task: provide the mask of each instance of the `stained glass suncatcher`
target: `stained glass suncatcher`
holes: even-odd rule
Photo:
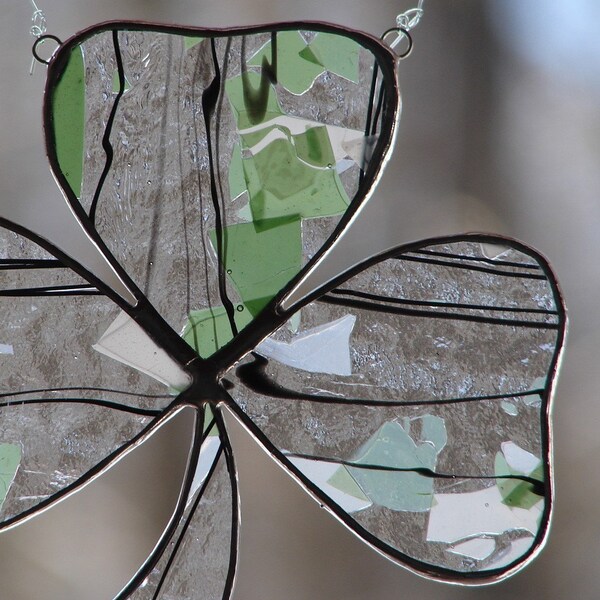
[[[3,468],[0,495],[3,528],[19,522],[75,490],[173,419],[184,419],[194,429],[193,441],[176,510],[154,552],[124,586],[117,598],[222,598],[230,595],[237,553],[238,507],[235,466],[222,415],[225,406],[233,411],[271,455],[316,498],[365,541],[404,566],[427,576],[473,584],[502,578],[525,564],[544,544],[551,508],[549,405],[565,324],[564,307],[550,266],[536,252],[518,242],[492,236],[468,235],[405,245],[380,256],[367,256],[353,269],[283,305],[305,273],[318,265],[367,199],[390,150],[399,108],[395,55],[374,37],[329,25],[306,23],[226,30],[180,28],[134,23],[109,23],[86,30],[62,45],[49,66],[44,116],[50,165],[66,197],[66,212],[42,205],[1,207],[1,225],[3,396],[0,453]]]

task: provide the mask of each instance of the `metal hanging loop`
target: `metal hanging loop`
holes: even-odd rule
[[[405,41],[407,42],[407,46],[403,52],[397,52],[398,59],[403,59],[408,57],[412,51],[413,47],[413,40],[408,30],[401,27],[396,27],[388,30],[382,35],[382,40],[386,41],[392,50],[395,50],[401,43]],[[390,40],[391,36],[394,38]]]
[[[35,41],[32,48],[32,52],[35,60],[43,64],[48,65],[52,57],[58,48],[62,45],[62,41],[56,36],[49,34],[38,36],[38,38]],[[38,50],[38,46],[42,45],[49,40],[56,41],[57,47],[52,54],[49,59],[45,59],[39,55]]]
[[[406,44],[406,49],[401,52],[397,52],[399,59],[403,59],[409,56],[412,51],[413,45],[413,41],[410,32],[419,24],[424,12],[423,8],[424,0],[419,0],[417,7],[412,8],[400,14],[396,18],[396,27],[390,29],[385,32],[382,37],[389,45],[393,51],[402,43]],[[393,34],[395,37],[391,37]]]

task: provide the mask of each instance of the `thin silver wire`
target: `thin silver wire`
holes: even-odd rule
[[[45,14],[36,4],[34,0],[30,0],[34,12],[32,13],[31,22],[30,33],[36,40],[47,33],[47,23]],[[34,56],[32,60],[30,68],[30,75],[34,74],[36,60]]]
[[[419,0],[417,7],[411,8],[396,16],[396,29],[397,37],[389,44],[392,49],[395,49],[402,40],[410,36],[409,32],[419,24],[424,13],[423,4],[424,6],[424,0]],[[412,47],[412,42],[409,38],[410,46],[409,51],[401,57],[407,57]]]
[[[398,15],[396,19],[397,27],[409,32],[418,25],[424,13],[423,5],[425,0],[419,0],[417,7],[408,10]]]

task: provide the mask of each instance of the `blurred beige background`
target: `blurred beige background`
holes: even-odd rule
[[[242,523],[241,551],[235,599],[453,600],[598,598],[600,555],[600,479],[596,462],[600,454],[600,417],[598,351],[600,347],[600,264],[600,8],[595,0],[453,0],[425,0],[425,17],[415,33],[415,53],[400,65],[404,107],[396,150],[375,197],[389,209],[389,231],[379,232],[401,242],[433,235],[477,230],[508,234],[533,245],[552,261],[562,283],[570,313],[570,333],[554,408],[557,505],[551,535],[545,551],[527,570],[498,586],[464,590],[420,579],[380,557],[333,520],[266,456],[237,424],[231,428],[241,481]],[[108,481],[22,528],[0,536],[0,596],[3,600],[91,598],[85,590],[110,589],[111,573],[125,567],[136,550],[113,537],[125,527],[138,531],[141,544],[160,508],[159,489],[169,487],[168,450],[157,444],[153,457],[117,468]],[[48,19],[48,31],[64,39],[82,28],[102,20],[128,18],[208,26],[226,26],[292,19],[328,20],[378,34],[393,25],[396,14],[416,4],[398,0],[342,0],[326,3],[321,0],[38,0]],[[21,201],[58,194],[45,160],[41,124],[41,104],[45,72],[39,64],[30,78],[30,0],[0,0],[0,194]],[[134,481],[128,469],[145,471],[147,487]],[[113,507],[122,507],[121,521],[110,521]]]

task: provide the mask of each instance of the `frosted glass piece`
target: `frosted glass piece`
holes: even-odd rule
[[[122,311],[110,325],[99,340],[92,347],[99,352],[111,358],[151,376],[160,382],[177,390],[183,390],[188,387],[191,381],[190,376],[159,346],[146,333],[128,314]]]
[[[351,375],[351,363],[349,341],[356,318],[350,314],[338,320],[304,331],[293,337],[290,342],[286,342],[271,338],[267,338],[257,346],[256,351],[263,356],[274,359],[283,364],[305,371],[331,374],[336,375]]]

